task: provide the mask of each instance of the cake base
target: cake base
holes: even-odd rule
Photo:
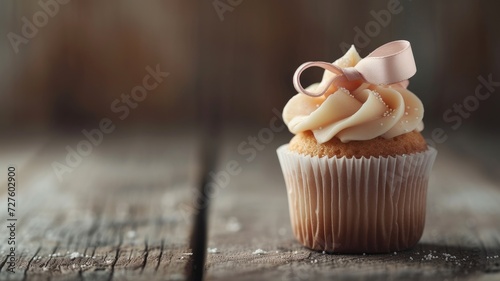
[[[292,229],[297,239],[308,248],[334,253],[384,253],[398,251],[410,248],[418,242],[423,232],[425,222],[426,198],[429,174],[437,152],[433,147],[423,152],[413,154],[390,157],[351,158],[343,157],[314,157],[299,154],[290,150],[287,144],[277,150],[287,189]]]
[[[386,139],[382,137],[378,137],[374,139],[362,141],[353,141],[346,143],[341,142],[338,138],[333,138],[329,141],[322,144],[318,144],[315,137],[311,131],[305,131],[294,136],[290,142],[289,149],[300,154],[323,157],[331,157],[335,156],[340,157],[344,156],[349,158],[353,157],[358,158],[362,157],[379,156],[385,157],[398,155],[411,154],[427,150],[427,145],[425,140],[419,132],[414,131],[390,139]]]

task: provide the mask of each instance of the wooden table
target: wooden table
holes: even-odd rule
[[[83,139],[82,135],[21,136],[1,142],[0,241],[0,280],[201,280],[348,280],[355,279],[378,280],[500,280],[500,188],[498,179],[484,173],[481,167],[456,153],[445,145],[441,145],[429,186],[426,228],[422,239],[414,249],[398,253],[378,255],[331,255],[307,250],[295,240],[291,231],[285,187],[275,150],[280,145],[287,142],[290,136],[286,133],[275,133],[273,140],[252,153],[240,154],[237,146],[248,147],[244,142],[259,133],[259,128],[244,130],[225,130],[208,147],[202,136],[194,131],[172,129],[165,133],[115,133],[108,136],[59,180],[52,166],[54,162],[65,163],[67,154],[66,146],[76,148]],[[8,273],[10,248],[8,244],[7,171],[10,164],[16,166],[16,226],[15,273]],[[213,187],[202,195],[201,186]],[[214,174],[220,177],[214,181]]]

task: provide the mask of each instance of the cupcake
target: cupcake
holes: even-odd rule
[[[353,45],[344,56],[333,63],[311,62],[303,64],[295,73],[294,84],[299,93],[290,99],[283,111],[283,119],[291,132],[295,135],[289,143],[278,148],[277,152],[286,184],[292,228],[295,236],[303,245],[311,249],[333,253],[380,253],[404,250],[412,247],[418,242],[423,232],[425,222],[426,198],[429,174],[437,153],[435,149],[427,145],[421,134],[424,109],[418,97],[407,89],[409,79],[416,71],[410,44],[406,41],[394,41],[379,48],[363,59],[359,55]],[[304,89],[300,83],[300,73],[311,67],[320,67],[325,69],[322,81]]]

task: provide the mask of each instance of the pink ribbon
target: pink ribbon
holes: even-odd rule
[[[318,61],[308,62],[301,65],[296,71],[293,78],[294,87],[298,92],[315,97],[323,95],[331,85],[343,81],[353,81],[360,80],[371,84],[382,85],[386,85],[398,83],[405,88],[408,84],[408,79],[416,73],[416,67],[410,43],[405,40],[399,40],[390,42],[381,46],[362,59],[353,67],[341,68],[331,63]],[[319,67],[336,74],[332,79],[322,81],[314,91],[309,91],[304,89],[300,82],[300,77],[303,71],[312,67]]]

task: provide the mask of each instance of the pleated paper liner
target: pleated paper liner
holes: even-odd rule
[[[418,242],[422,235],[425,223],[426,205],[426,197],[429,175],[437,153],[435,149],[430,147],[426,152],[392,157],[346,158],[313,157],[289,151],[287,144],[278,148],[277,152],[285,180],[288,195],[290,216],[294,234],[299,241],[307,247],[315,250],[338,253],[380,253],[398,251],[410,248]]]

